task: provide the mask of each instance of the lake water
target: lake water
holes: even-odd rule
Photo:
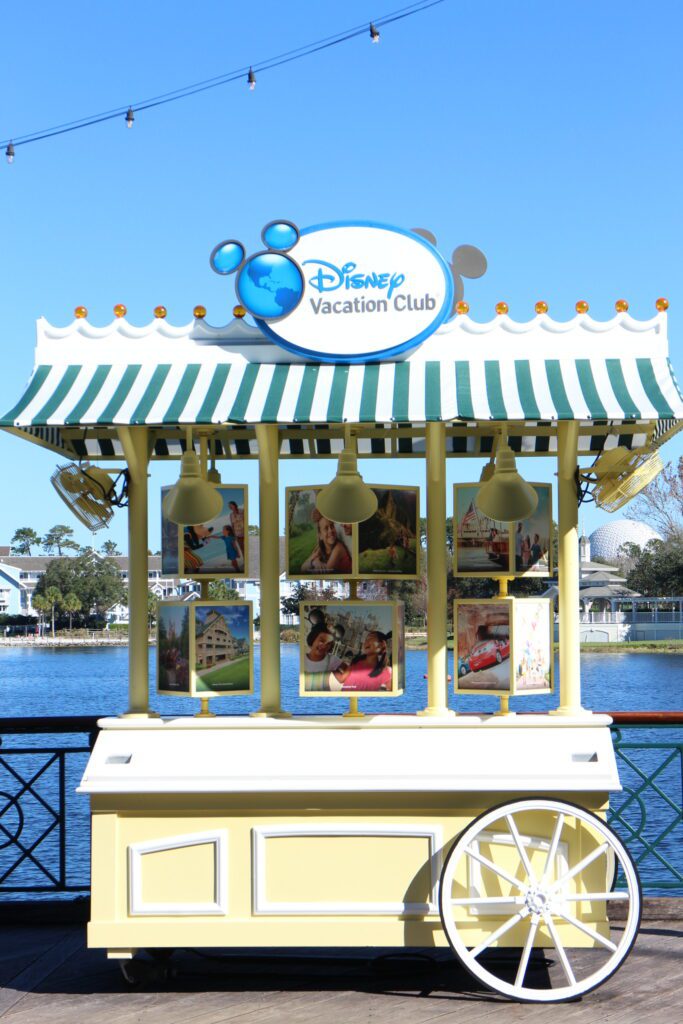
[[[60,649],[0,648],[0,716],[118,715],[127,709],[128,650],[124,647],[106,648]],[[581,656],[583,706],[595,710],[683,710],[683,656],[672,654],[634,654],[626,653],[588,653]],[[295,714],[341,714],[348,708],[347,702],[341,698],[299,697],[299,649],[297,644],[282,645],[281,674],[283,708]],[[425,705],[427,656],[425,651],[406,651],[406,691],[399,697],[360,699],[360,707],[367,712],[414,712]],[[198,701],[155,694],[156,650],[150,649],[150,706],[163,715],[193,714],[198,708]],[[256,694],[252,697],[215,698],[212,707],[217,713],[245,715],[259,707],[259,646],[255,647]],[[500,703],[496,698],[453,694],[450,686],[449,706],[459,711],[495,711]],[[543,711],[558,705],[558,695],[513,697],[510,705],[513,710]],[[555,683],[559,691],[559,668],[555,664]],[[453,674],[452,653],[449,657],[449,674]]]
[[[128,649],[123,647],[74,649],[0,648],[0,716],[46,717],[71,715],[116,716],[127,709]],[[604,711],[683,710],[683,656],[633,653],[583,654],[582,659],[583,706]],[[683,872],[682,827],[668,828],[681,798],[681,752],[674,745],[681,740],[680,730],[642,729],[629,733],[639,743],[671,744],[668,751],[647,748],[627,752],[642,770],[652,774],[669,754],[671,762],[656,776],[663,798],[647,790],[648,838],[664,834],[656,849]],[[89,838],[88,800],[74,793],[86,764],[86,754],[72,754],[66,759],[67,841],[67,882],[74,886],[88,886]],[[34,797],[22,797],[23,825],[20,829],[13,806],[0,804],[0,824],[7,833],[20,833],[25,846],[34,847],[39,860],[56,874],[59,861],[59,838],[56,828],[40,840],[41,831],[54,823],[48,812]],[[73,745],[83,745],[83,737],[53,736],[6,736],[0,747],[0,792],[16,793],[18,784],[7,765],[29,777],[45,763],[45,755],[23,754],[1,758],[12,749]],[[298,696],[299,646],[282,645],[282,706],[294,714],[341,714],[349,707],[346,699]],[[414,712],[426,704],[426,651],[406,652],[406,692],[400,697],[359,700],[365,712]],[[28,886],[52,888],[43,871],[27,857],[15,868],[16,848],[0,839],[0,898],[12,898],[12,887],[22,891]],[[157,696],[154,685],[156,650],[150,649],[150,706],[164,716],[193,714],[199,707],[197,700]],[[256,694],[252,697],[215,698],[211,706],[221,714],[247,714],[258,707],[259,647],[255,648]],[[674,878],[651,854],[639,866],[646,893],[667,894],[658,882]],[[489,712],[498,709],[497,698],[453,694],[450,686],[449,705],[456,710]],[[558,695],[512,698],[511,708],[521,711],[542,711],[558,706]],[[42,774],[35,787],[48,804],[55,802],[58,789],[58,764]],[[626,815],[630,828],[617,827],[625,835],[640,828],[641,805],[635,800]],[[639,785],[638,771],[620,763],[623,786]],[[16,891],[14,898],[26,898],[26,892]],[[632,852],[643,850],[637,843],[631,843]],[[554,678],[559,689],[558,664]],[[612,802],[626,799],[622,793]],[[448,669],[452,676],[452,655]]]

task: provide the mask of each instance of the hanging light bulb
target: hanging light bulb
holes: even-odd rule
[[[339,457],[337,472],[336,476],[326,487],[322,488],[317,497],[316,506],[321,515],[333,522],[353,524],[366,521],[376,512],[378,503],[376,494],[363,480],[357,469],[357,455],[353,448],[345,446]]]
[[[497,449],[494,472],[490,477],[478,490],[474,503],[488,518],[502,522],[513,522],[525,519],[532,515],[538,505],[538,495],[534,488],[521,477],[516,468],[515,455],[505,441]]]
[[[134,113],[132,107],[129,108],[125,116],[126,124],[128,129],[131,129],[133,126],[135,118],[134,117]]]
[[[377,44],[380,40],[380,32],[373,23],[371,23],[369,29],[370,36],[372,43]]]
[[[5,153],[8,164],[12,164],[14,162],[15,154],[15,149],[12,142],[10,142],[7,147]]]
[[[180,525],[194,525],[212,520],[219,514],[222,508],[222,496],[215,486],[202,477],[199,459],[195,451],[190,432],[188,432],[188,439],[185,451],[182,456],[180,477],[176,484],[170,489],[163,502],[163,513],[166,518]]]
[[[222,481],[220,473],[216,467],[215,448],[215,442],[213,439],[210,443],[211,459],[211,466],[207,474],[207,480],[213,484],[221,484]]]
[[[248,82],[249,88],[252,92],[255,88],[256,82],[256,77],[254,73],[253,68],[250,67],[247,78]]]

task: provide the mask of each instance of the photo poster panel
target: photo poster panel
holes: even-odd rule
[[[456,674],[455,691],[461,693],[474,693],[507,696],[552,693],[554,688],[553,645],[553,608],[549,598],[503,598],[456,600],[454,609]]]
[[[323,485],[303,488],[287,487],[285,493],[285,515],[286,575],[288,579],[354,579],[353,567],[354,537],[357,525],[334,523],[321,515],[316,508],[317,497]]]
[[[351,600],[342,602],[302,602],[300,606],[300,695],[320,697],[387,697],[401,694],[405,687],[405,661],[404,608],[401,602],[380,601],[376,602]]]
[[[494,578],[524,576],[548,576],[552,574],[552,485],[536,483],[531,484],[538,496],[538,505],[533,515],[522,521],[510,523],[495,521],[484,515],[476,506],[476,497],[481,484],[454,484],[453,513],[454,535],[454,575]]]
[[[354,562],[355,576],[360,579],[387,578],[405,580],[419,578],[421,546],[420,539],[420,491],[418,487],[370,484],[378,500],[378,507],[375,514],[357,526],[355,536]]]
[[[251,602],[177,601],[159,602],[157,624],[157,692],[164,695],[197,697],[242,696],[253,693],[253,610]]]
[[[513,695],[552,693],[554,688],[553,628],[554,624],[552,600],[543,598],[515,598],[513,609]]]
[[[513,622],[513,598],[456,600],[454,604],[454,635],[455,641],[454,664],[456,668],[454,688],[456,693],[511,696],[513,692],[513,675],[511,653]]]
[[[161,560],[162,576],[176,578],[180,576],[179,553],[180,527],[175,523],[165,517],[163,511],[163,503],[173,485],[161,486]]]
[[[218,515],[207,522],[179,528],[180,532],[180,577],[195,579],[208,579],[246,577],[248,573],[248,487],[244,484],[216,484],[216,490],[222,495],[222,506]]]

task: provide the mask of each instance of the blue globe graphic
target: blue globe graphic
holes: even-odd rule
[[[298,305],[303,295],[304,283],[302,272],[293,259],[281,253],[273,252],[262,252],[249,258],[240,271],[237,280],[237,291],[240,301],[254,316],[265,320],[281,318],[292,312]]]

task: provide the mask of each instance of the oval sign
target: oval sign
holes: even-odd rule
[[[255,320],[263,333],[289,351],[323,362],[357,363],[398,355],[414,348],[437,330],[450,314],[453,295],[453,279],[447,263],[427,240],[409,231],[386,225],[356,221],[320,225],[301,230],[299,241],[286,254],[302,269],[303,293],[295,308],[280,319]]]

